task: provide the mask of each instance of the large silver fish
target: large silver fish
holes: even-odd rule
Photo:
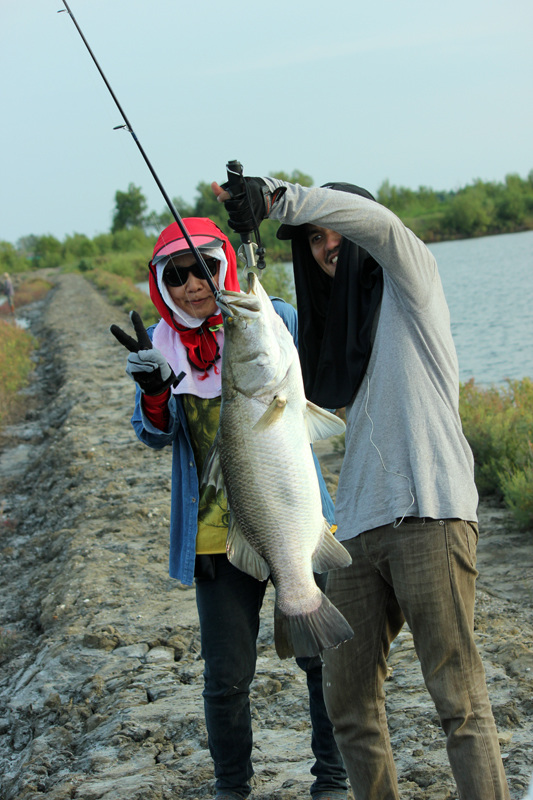
[[[307,401],[305,397],[298,354],[293,339],[255,275],[250,272],[248,293],[223,292],[225,336],[222,363],[222,397],[219,430],[201,480],[220,488],[220,471],[223,477],[231,514],[227,543],[228,558],[236,567],[260,580],[266,580],[270,574],[276,590],[275,645],[279,657],[315,655],[350,638],[354,633],[343,616],[316,585],[313,574],[350,565],[351,559],[345,548],[334,538],[322,513],[319,486],[309,442],[343,432],[345,425],[339,418]]]

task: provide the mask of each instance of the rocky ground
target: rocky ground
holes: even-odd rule
[[[0,458],[1,499],[0,536],[2,591],[0,595],[0,797],[4,800],[66,800],[190,800],[213,797],[212,767],[207,749],[201,697],[202,673],[194,590],[169,579],[167,570],[170,491],[170,452],[154,452],[138,443],[129,424],[134,390],[124,371],[124,352],[107,331],[112,321],[127,327],[127,317],[115,309],[79,275],[63,275],[44,301],[21,311],[40,344],[32,389],[21,397],[22,419],[4,433]],[[533,535],[517,531],[507,512],[495,506],[481,506],[480,573],[476,625],[513,800],[523,799],[533,768],[533,628]],[[268,592],[260,633],[258,668],[253,688],[255,800],[294,800],[307,796],[312,762],[304,677],[292,661],[279,661],[272,646],[272,592]],[[402,632],[391,654],[387,698],[391,731],[403,800],[452,800],[456,795],[436,714],[424,688],[409,631]],[[318,451],[333,491],[341,457],[323,442]]]

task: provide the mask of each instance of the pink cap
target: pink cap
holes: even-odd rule
[[[190,250],[189,244],[178,225],[175,222],[164,230],[160,235],[153,253],[152,262],[155,264],[165,257],[176,253]],[[223,247],[223,240],[205,231],[205,223],[203,232],[195,232],[188,229],[194,226],[191,219],[186,221],[190,224],[187,227],[190,239],[197,249],[206,248]],[[201,220],[194,220],[195,222],[201,222]]]

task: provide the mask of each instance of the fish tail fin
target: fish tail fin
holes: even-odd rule
[[[353,630],[341,613],[321,591],[321,601],[319,606],[313,611],[298,615],[288,615],[283,613],[276,603],[275,610],[275,625],[274,636],[276,651],[281,660],[292,656],[301,657],[310,657],[318,655],[324,650],[337,646],[353,636]]]

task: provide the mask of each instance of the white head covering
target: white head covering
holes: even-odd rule
[[[187,351],[180,338],[179,333],[168,325],[166,321],[161,320],[154,330],[153,341],[154,346],[161,351],[176,374],[185,373],[185,376],[176,387],[171,387],[171,391],[176,394],[190,393],[203,398],[211,398],[219,396],[221,392],[221,376],[220,372],[221,362],[209,369],[206,374],[192,367],[187,356]],[[188,328],[197,328],[204,322],[205,318],[194,317],[181,309],[174,302],[162,277],[168,258],[155,264],[158,286],[163,299],[170,310],[177,323]],[[213,248],[200,248],[202,255],[208,258],[215,258],[220,261],[219,280],[219,287],[224,288],[227,266],[226,255],[221,247]],[[222,326],[215,334],[221,352],[225,335]]]

